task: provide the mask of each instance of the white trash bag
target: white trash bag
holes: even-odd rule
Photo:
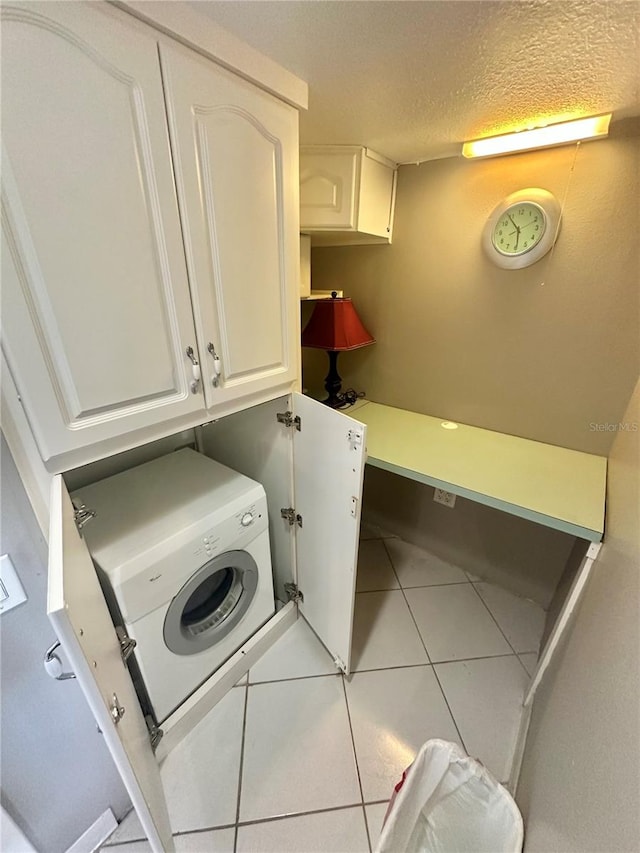
[[[523,842],[523,821],[517,805],[507,790],[499,784],[481,763],[465,754],[456,744],[434,738],[425,743],[395,789],[375,853],[521,853]]]

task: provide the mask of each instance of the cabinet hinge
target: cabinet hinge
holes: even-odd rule
[[[74,514],[74,519],[77,529],[81,533],[82,529],[87,522],[96,517],[96,511],[91,509],[87,509],[83,503],[79,505],[73,502]]]
[[[113,721],[114,725],[118,725],[120,721],[123,717],[125,713],[125,707],[120,705],[117,694],[113,693],[112,698],[109,705],[109,709],[110,715]]]
[[[284,586],[285,591],[287,594],[289,601],[299,602],[303,602],[304,600],[303,594],[295,583],[291,582],[292,583],[285,583]]]
[[[156,725],[153,719],[150,715],[146,715],[145,720],[149,734],[149,738],[152,749],[155,752],[164,734],[163,730]]]
[[[121,655],[124,662],[128,659],[137,645],[137,641],[134,639],[129,637],[124,626],[116,626],[116,633],[119,642]]]
[[[301,431],[301,418],[298,416],[294,416],[291,411],[287,411],[283,413],[277,413],[277,422],[282,424],[288,428],[295,427],[297,431]]]
[[[346,673],[347,669],[345,664],[340,657],[336,656],[334,659],[334,664],[338,669],[344,673]]]
[[[347,437],[349,444],[351,450],[357,450],[359,446],[361,446],[363,442],[363,433],[355,429],[348,430]]]
[[[303,524],[303,519],[301,515],[296,513],[296,509],[290,507],[288,508],[281,508],[281,517],[286,520],[287,520],[290,526],[297,525],[302,528]]]

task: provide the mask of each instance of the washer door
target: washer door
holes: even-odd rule
[[[245,551],[229,551],[214,558],[199,569],[185,584],[173,599],[166,614],[163,633],[166,646],[177,655],[189,655],[198,653],[211,647],[233,630],[247,611],[256,592],[258,581],[258,568],[253,558]]]

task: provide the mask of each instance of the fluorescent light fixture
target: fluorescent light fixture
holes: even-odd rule
[[[470,141],[463,144],[462,153],[465,158],[488,157],[534,149],[551,147],[588,139],[607,136],[611,113],[603,115],[578,119],[531,129]]]

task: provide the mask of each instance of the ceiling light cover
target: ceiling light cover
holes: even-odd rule
[[[579,119],[546,126],[467,142],[463,143],[462,154],[467,158],[488,157],[540,148],[544,148],[567,144],[577,141],[607,136],[611,113]]]

